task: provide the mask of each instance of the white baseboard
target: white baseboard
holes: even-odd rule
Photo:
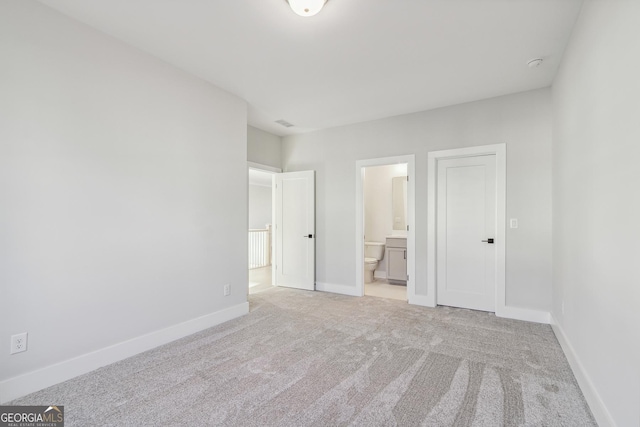
[[[409,294],[408,298],[408,302],[409,304],[422,306],[428,307],[432,307],[434,306],[430,304],[429,298],[425,295],[416,295],[410,296]]]
[[[249,306],[248,301],[240,304],[153,332],[125,341],[27,373],[0,382],[0,402],[4,403],[97,369],[101,367],[127,358],[197,332],[217,325],[249,313]]]
[[[358,290],[355,286],[350,286],[335,284],[316,282],[316,291],[335,293],[352,296],[361,296]]]
[[[500,317],[526,321],[546,324],[550,324],[550,313],[548,312],[529,309],[509,306],[506,306],[501,308],[496,309],[496,316]]]
[[[508,306],[496,311],[496,316],[500,317],[546,324],[550,324],[550,313],[541,311]],[[409,297],[408,300],[409,304],[410,304],[428,307],[435,307],[432,301],[432,298],[426,295],[414,295]]]
[[[376,270],[374,272],[374,278],[385,279],[387,278],[387,274],[386,271],[382,271]]]
[[[584,368],[563,330],[554,317],[550,313],[551,322],[551,326],[565,354],[582,392],[597,422],[600,427],[615,427],[616,424],[599,394],[590,377]]]

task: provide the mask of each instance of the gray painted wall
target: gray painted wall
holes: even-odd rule
[[[640,426],[640,273],[638,269],[640,258],[640,169],[637,164],[640,154],[640,60],[638,53],[640,34],[640,1],[587,1],[584,5],[553,86],[554,124],[553,204],[554,208],[554,273],[553,316],[569,342],[587,380],[581,383],[586,395],[593,396],[591,403],[602,426],[608,425],[611,418],[617,426]]]
[[[249,185],[249,229],[264,229],[266,224],[272,224],[272,188],[258,185]]]
[[[247,160],[251,162],[257,163],[278,168],[282,168],[281,141],[281,137],[269,133],[251,126],[247,126]]]
[[[520,228],[507,231],[506,276],[507,305],[549,311],[551,306],[551,96],[548,88],[465,104],[283,138],[283,166],[285,171],[316,170],[316,281],[355,287],[355,164],[357,160],[409,154],[416,154],[416,263],[417,267],[416,290],[418,294],[426,295],[427,223],[427,155],[428,151],[502,143],[507,143],[507,218],[519,218]]]
[[[240,99],[33,1],[0,2],[0,174],[0,381],[245,302],[247,271],[247,195],[246,103]],[[29,332],[29,351],[9,356],[10,334]],[[223,297],[223,284],[232,285],[231,297]]]

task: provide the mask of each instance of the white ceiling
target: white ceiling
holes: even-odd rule
[[[583,0],[330,0],[319,14],[309,19],[294,14],[283,0],[40,0],[45,4],[154,55],[245,99],[249,106],[249,124],[275,134],[285,135],[409,113],[549,86],[552,81]],[[525,63],[536,56],[546,59],[539,68],[529,69]],[[296,125],[288,130],[273,121],[283,119]]]

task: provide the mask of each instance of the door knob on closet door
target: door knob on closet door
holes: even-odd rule
[[[303,238],[309,238],[309,239],[313,238],[313,235],[312,234],[308,234],[308,235],[303,236]]]
[[[487,242],[485,243],[493,244],[494,242],[494,238],[489,238],[486,240],[482,240],[482,242]]]

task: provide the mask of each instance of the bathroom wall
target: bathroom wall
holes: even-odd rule
[[[283,166],[286,171],[316,170],[316,281],[338,287],[355,288],[355,164],[359,160],[409,154],[415,154],[416,162],[416,269],[416,291],[418,295],[427,295],[427,260],[427,155],[429,151],[502,143],[507,145],[507,218],[519,218],[519,229],[507,229],[506,256],[506,304],[510,306],[549,311],[551,307],[551,90],[546,88],[433,110],[399,116],[283,138]]]
[[[34,1],[1,1],[0,12],[0,203],[0,402],[68,378],[246,312],[247,262],[247,146],[246,103],[237,97]],[[8,349],[11,335],[28,331],[28,352],[10,355]],[[224,297],[223,285],[231,284],[231,296]]]
[[[387,236],[394,235],[401,235],[406,236],[406,230],[403,231],[393,230],[392,193],[392,177],[407,176],[407,164],[400,164],[396,165],[392,165],[368,167],[365,170],[364,187],[365,241],[385,242]],[[386,264],[384,261],[379,263],[376,269],[376,275],[383,277],[386,271]]]

